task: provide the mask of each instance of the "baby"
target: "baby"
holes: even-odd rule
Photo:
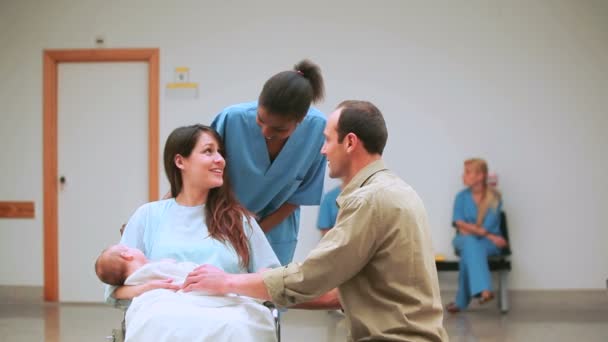
[[[127,309],[125,318],[126,330],[126,340],[135,341],[148,341],[159,340],[159,336],[181,336],[181,341],[201,341],[216,340],[221,336],[220,340],[226,340],[231,336],[240,341],[276,341],[273,317],[270,311],[259,300],[237,295],[209,296],[200,291],[184,292],[180,289],[186,277],[199,265],[189,262],[177,262],[173,260],[149,261],[139,249],[118,244],[106,248],[96,260],[95,271],[101,281],[111,286],[132,285],[140,285],[159,280],[177,285],[173,288],[155,288],[134,296]]]
[[[187,276],[197,265],[190,262],[178,262],[168,259],[152,262],[147,259],[143,252],[136,248],[129,247],[121,244],[117,244],[109,247],[102,251],[95,264],[95,270],[98,277],[101,281],[109,285],[115,286],[128,285],[139,285],[151,280],[171,280],[172,284],[181,285]]]
[[[149,262],[145,255],[138,249],[125,246],[126,245],[117,244],[109,247],[102,251],[95,264],[95,270],[98,277],[101,281],[109,285],[118,286],[124,285],[127,278],[137,270]]]

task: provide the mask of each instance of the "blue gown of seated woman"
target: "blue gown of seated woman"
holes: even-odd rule
[[[459,283],[455,303],[459,309],[465,309],[469,304],[472,298],[479,295],[482,291],[487,290],[492,291],[492,286],[491,275],[488,264],[488,256],[500,254],[500,249],[492,242],[488,238],[474,235],[469,235],[457,234],[453,241],[453,245],[460,257],[459,266]],[[478,207],[474,200],[470,189],[466,189],[457,194],[454,205],[453,222],[462,221],[472,224],[476,224],[478,211]],[[496,208],[489,207],[481,225],[491,234],[501,236],[500,229],[500,215],[502,207],[502,202],[499,202]]]
[[[248,242],[250,256],[249,265],[241,265],[239,256],[236,251],[228,241],[220,241],[210,237],[205,221],[204,205],[194,206],[182,206],[174,198],[144,204],[138,208],[129,220],[120,241],[121,244],[140,249],[151,262],[164,259],[171,259],[181,262],[189,261],[198,264],[211,264],[229,273],[253,273],[265,268],[272,268],[280,266],[279,262],[261,229],[253,218],[243,218],[244,222],[243,226]],[[116,300],[112,296],[116,286],[106,286],[105,298],[107,302],[115,304]]]

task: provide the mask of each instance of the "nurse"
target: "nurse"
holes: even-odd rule
[[[459,269],[459,284],[455,301],[447,305],[447,311],[455,313],[466,309],[473,297],[479,298],[480,303],[484,304],[495,297],[492,291],[491,276],[487,260],[488,256],[499,254],[507,244],[500,231],[500,215],[502,204],[500,193],[487,182],[488,176],[488,167],[486,161],[476,158],[465,160],[464,165],[463,183],[467,188],[461,191],[456,197],[454,205],[453,223],[457,230],[457,234],[453,241],[453,245],[460,256]]]
[[[293,70],[280,72],[266,81],[257,101],[230,106],[217,115],[212,124],[224,139],[229,176],[238,199],[247,209],[253,212],[281,263],[285,265],[292,261],[297,241],[301,205],[319,205],[322,194],[325,171],[325,157],[319,153],[324,141],[323,131],[326,123],[325,115],[310,106],[324,97],[324,87],[320,67],[305,59],[294,66]]]

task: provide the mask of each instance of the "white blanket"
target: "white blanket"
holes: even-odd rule
[[[269,310],[258,301],[248,297],[238,296],[209,296],[199,293],[174,292],[169,290],[160,289],[147,292],[138,297],[134,298],[126,314],[126,342],[143,342],[156,341],[160,342],[199,341],[276,341],[275,331],[273,318]],[[172,278],[174,283],[181,284],[189,272],[197,265],[190,263],[157,262],[148,264],[132,274],[124,284],[131,285],[137,285],[153,279]]]

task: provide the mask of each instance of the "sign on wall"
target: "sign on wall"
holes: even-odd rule
[[[176,67],[174,71],[174,77],[173,82],[167,83],[166,88],[166,94],[167,98],[174,99],[194,99],[198,98],[198,83],[190,81],[190,69],[187,67]]]

